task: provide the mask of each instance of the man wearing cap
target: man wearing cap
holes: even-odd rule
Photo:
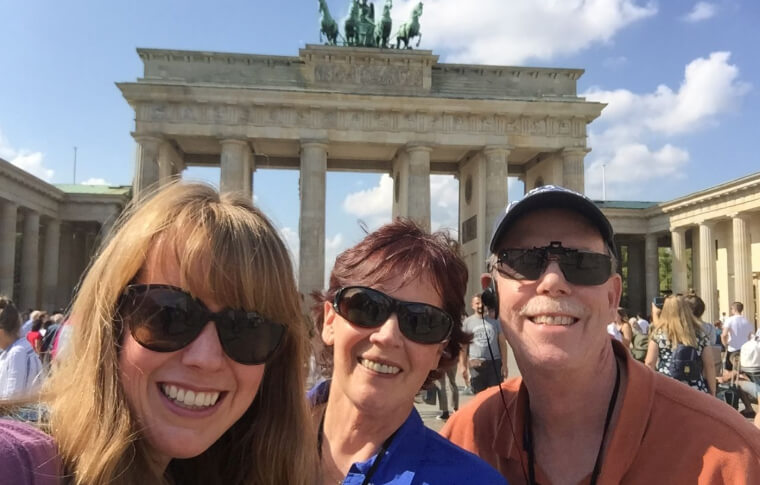
[[[712,483],[741,484],[760,483],[760,433],[737,413],[731,413],[724,403],[654,372],[634,361],[625,347],[606,334],[606,324],[615,319],[622,289],[611,225],[595,204],[584,196],[563,188],[547,186],[529,192],[521,201],[510,204],[495,225],[490,245],[489,272],[481,277],[485,299],[493,297],[503,331],[512,348],[522,376],[482,392],[448,421],[441,433],[456,444],[479,455],[500,471],[511,484],[599,484]]]

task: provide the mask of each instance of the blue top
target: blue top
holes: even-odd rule
[[[507,485],[505,479],[493,468],[477,456],[458,447],[425,426],[417,410],[413,408],[407,419],[397,431],[371,479],[372,485],[460,485],[464,484]],[[366,461],[353,464],[342,485],[361,485],[377,457],[376,454]],[[329,392],[330,381],[322,381],[307,393],[312,406],[325,403]]]

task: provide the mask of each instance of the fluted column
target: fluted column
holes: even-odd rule
[[[135,171],[133,187],[133,197],[138,198],[151,188],[155,188],[159,181],[159,157],[160,147],[163,142],[161,138],[149,135],[135,135],[134,137],[137,143],[137,154],[135,164]]]
[[[42,273],[42,308],[46,310],[51,311],[55,309],[58,284],[58,274],[60,243],[60,221],[56,220],[49,220],[45,227],[45,243]]]
[[[651,302],[655,296],[659,295],[659,275],[658,271],[659,265],[657,235],[648,232],[645,237],[645,279],[646,297],[648,302]]]
[[[300,177],[299,261],[299,291],[306,296],[315,290],[321,290],[324,286],[325,242],[325,194],[327,151],[327,144],[320,141],[305,141],[301,143]]]
[[[37,309],[38,303],[39,245],[39,240],[40,218],[39,213],[31,210],[26,210],[24,214],[23,233],[21,244],[21,278],[20,293],[18,300],[21,309],[25,310],[30,308]]]
[[[686,253],[685,236],[686,228],[675,228],[671,230],[672,252],[672,289],[674,293],[681,293],[685,294],[687,291],[687,270]]]
[[[699,224],[699,245],[700,255],[699,259],[700,267],[700,296],[703,300],[705,304],[705,312],[703,316],[703,320],[713,322],[718,318],[718,310],[716,292],[717,288],[716,283],[716,261],[713,231],[713,223],[703,222]]]
[[[222,150],[221,155],[221,169],[220,192],[241,192],[251,197],[251,149],[247,142],[243,140],[233,139],[226,139],[221,141]]]
[[[158,181],[160,185],[164,185],[176,178],[179,178],[181,158],[177,151],[171,143],[164,141],[159,144],[158,165]]]
[[[573,147],[563,149],[561,153],[562,161],[562,172],[563,186],[582,194],[585,193],[584,166],[584,159],[589,150],[585,148]]]
[[[75,284],[75,280],[76,276],[73,272],[73,263],[75,252],[74,252],[72,227],[70,223],[63,223],[60,227],[60,243],[58,279],[59,283],[56,295],[56,307],[66,307],[69,305]]]
[[[0,202],[0,294],[13,298],[14,282],[16,241],[17,233],[17,212],[18,206],[10,202]]]
[[[408,190],[407,194],[408,198],[408,217],[412,219],[426,230],[430,230],[431,199],[430,198],[430,154],[433,148],[423,145],[409,145],[407,149],[409,160]]]
[[[492,228],[496,220],[503,211],[507,204],[508,200],[508,159],[511,148],[504,146],[500,147],[492,146],[484,148],[484,153],[486,162],[485,179],[486,190],[485,199],[485,222],[484,226],[486,239],[490,238]],[[488,244],[487,240],[480,244],[485,248]]]
[[[754,321],[755,313],[753,295],[751,257],[751,239],[749,221],[749,216],[745,214],[737,214],[732,217],[733,237],[734,286],[734,299],[744,304],[744,314],[751,322]]]

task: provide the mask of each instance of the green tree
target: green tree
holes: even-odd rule
[[[658,250],[659,285],[659,289],[660,293],[672,289],[672,255],[671,248],[661,247]]]

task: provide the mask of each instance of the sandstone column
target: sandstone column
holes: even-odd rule
[[[484,149],[484,153],[486,161],[486,168],[485,172],[486,182],[484,232],[486,240],[482,242],[481,246],[487,248],[488,244],[495,221],[504,210],[508,201],[508,159],[510,151],[510,147],[505,147],[489,146]]]
[[[561,153],[562,159],[562,174],[563,186],[582,194],[585,194],[584,169],[584,159],[589,150],[585,148],[576,147],[564,148]]]
[[[626,309],[633,314],[647,309],[645,300],[648,293],[646,291],[647,280],[646,275],[645,241],[640,240],[632,241],[628,244],[627,304]]]
[[[732,216],[733,236],[734,287],[735,301],[743,302],[744,308],[743,314],[750,322],[754,322],[755,312],[753,296],[751,256],[751,239],[749,221],[749,216],[746,214],[736,214]]]
[[[179,166],[181,162],[180,156],[175,148],[168,142],[165,141],[159,144],[158,165],[158,181],[160,185],[165,185],[175,178],[177,178],[179,173]]]
[[[75,279],[76,275],[73,274],[73,262],[74,256],[72,227],[70,223],[62,223],[60,229],[59,271],[58,276],[59,285],[56,294],[56,307],[66,307],[69,305],[75,284]]]
[[[147,190],[154,187],[159,181],[159,155],[160,147],[163,142],[159,137],[147,135],[135,135],[134,137],[137,143],[137,155],[135,165],[135,173],[133,187],[133,198],[139,198]]]
[[[327,144],[321,141],[302,141],[301,146],[300,175],[300,203],[299,238],[299,290],[302,294],[306,295],[315,290],[321,290],[324,286],[325,242],[325,194],[326,178]]]
[[[431,211],[430,188],[430,155],[432,148],[428,146],[412,144],[406,148],[409,158],[408,197],[408,217],[416,222],[428,232],[430,229],[430,217]]]
[[[220,192],[242,192],[251,197],[251,151],[250,147],[246,141],[237,139],[226,139],[221,141],[222,150],[221,155],[221,169]]]
[[[16,230],[17,226],[17,205],[10,202],[2,202],[0,205],[0,294],[8,297],[13,298],[14,282],[16,240],[17,234]]]
[[[30,210],[26,210],[24,214],[22,245],[21,250],[21,272],[20,277],[21,281],[20,290],[20,294],[18,299],[20,311],[24,311],[30,308],[34,309],[38,308],[39,243],[40,216],[37,212]]]
[[[648,304],[659,294],[659,277],[658,270],[659,269],[657,235],[648,232],[645,237],[645,279],[646,297]]]
[[[45,230],[45,243],[42,273],[42,308],[48,311],[53,311],[56,307],[56,302],[58,283],[59,258],[60,242],[60,221],[56,220],[49,220],[46,225]]]
[[[687,272],[686,251],[685,238],[686,228],[671,228],[672,252],[672,289],[674,293],[681,293],[685,294],[687,291]]]
[[[718,310],[716,294],[716,268],[715,245],[713,234],[713,223],[704,221],[699,224],[699,231],[700,293],[699,295],[705,303],[705,312],[702,319],[709,322],[714,322],[718,316]]]

